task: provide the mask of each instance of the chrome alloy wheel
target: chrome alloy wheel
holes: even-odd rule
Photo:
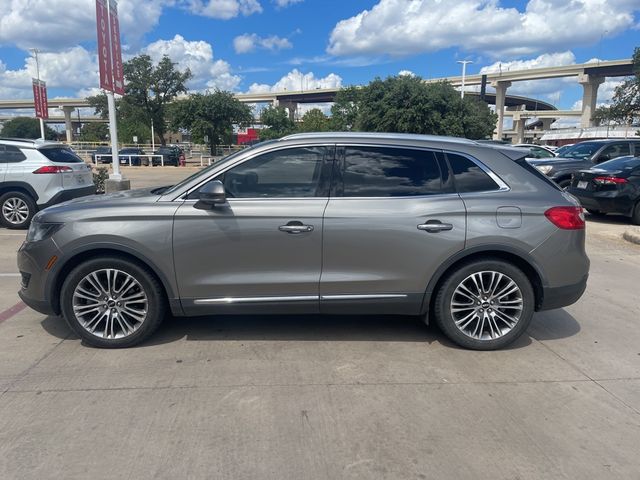
[[[491,340],[499,338],[505,335],[515,327],[521,317],[524,306],[523,296],[520,289],[513,279],[503,273],[492,271],[481,271],[473,274],[464,279],[457,287],[454,292],[450,304],[451,314],[457,328],[466,335],[477,340]]]
[[[19,225],[25,222],[29,215],[29,208],[26,202],[20,198],[16,197],[10,197],[2,204],[2,214],[7,221],[15,225]]]
[[[98,337],[106,339],[115,339],[127,337],[137,331],[146,320],[148,312],[148,301],[146,293],[139,282],[131,275],[123,271],[115,269],[100,269],[92,272],[85,276],[77,285],[73,294],[72,304],[74,313],[79,322],[86,331]]]

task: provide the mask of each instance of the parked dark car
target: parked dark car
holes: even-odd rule
[[[623,156],[632,155],[640,155],[640,140],[612,140],[595,140],[578,143],[565,151],[560,157],[536,160],[530,160],[530,164],[557,183],[562,188],[570,187],[572,175],[581,170],[588,169],[603,162]]]
[[[157,149],[154,153],[154,155],[162,155],[163,158],[157,157],[152,157],[152,166],[157,166],[162,165],[162,160],[164,160],[164,165],[167,166],[168,165],[179,166],[179,158],[183,151],[180,147],[174,146],[165,146]]]
[[[129,165],[131,159],[131,166],[149,165],[149,158],[145,156],[146,154],[141,148],[135,147],[128,147],[120,150],[118,154],[119,156],[119,160],[121,165]]]
[[[112,152],[110,146],[98,146],[96,151],[91,154],[92,163],[96,163],[96,157],[97,159],[97,163],[102,163],[107,164],[112,162]]]
[[[632,218],[633,224],[640,224],[640,157],[626,156],[610,160],[588,170],[582,170],[575,174],[568,192],[577,197],[588,212],[595,215],[609,213],[621,214]]]

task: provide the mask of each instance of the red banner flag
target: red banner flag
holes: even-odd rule
[[[42,119],[48,119],[49,117],[48,106],[48,102],[46,86],[46,82],[40,80],[40,96]]]
[[[121,95],[124,95],[124,79],[122,59],[121,48],[119,23],[116,0],[109,0],[110,20],[111,46],[111,52],[114,92]]]
[[[100,88],[107,90],[113,91],[112,69],[111,65],[110,50],[109,20],[108,15],[107,0],[96,0],[97,37],[98,39],[98,55],[100,75]]]
[[[32,79],[33,92],[34,98],[34,103],[36,118],[42,118],[42,108],[41,110],[42,105],[40,97],[41,95],[41,90],[39,85],[39,81],[36,79]]]

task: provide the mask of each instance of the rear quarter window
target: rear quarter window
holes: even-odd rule
[[[0,163],[17,163],[22,161],[26,159],[26,157],[19,148],[11,145],[0,145]]]
[[[482,192],[499,190],[499,186],[486,172],[470,159],[461,155],[451,153],[447,153],[446,156],[453,174],[455,185],[458,193]]]
[[[43,155],[51,161],[58,163],[82,163],[83,161],[80,157],[75,154],[72,150],[68,148],[61,147],[59,148],[43,148],[39,150]]]

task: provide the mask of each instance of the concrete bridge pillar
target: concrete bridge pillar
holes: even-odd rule
[[[289,101],[285,102],[280,101],[279,106],[286,108],[288,112],[289,118],[293,121],[295,121],[296,112],[297,112],[298,103],[293,101]]]
[[[494,139],[499,140],[503,139],[503,131],[504,113],[506,94],[507,89],[511,86],[511,82],[507,81],[494,81],[491,85],[495,88],[496,92],[496,112],[498,116],[496,131],[494,135]]]
[[[65,122],[66,138],[67,143],[71,143],[73,139],[72,136],[73,129],[71,117],[71,113],[76,109],[73,107],[65,106],[60,108],[63,110]]]
[[[596,108],[597,102],[597,93],[599,85],[604,82],[604,77],[595,76],[587,74],[580,74],[577,81],[582,85],[583,89],[582,108],[581,127],[584,128],[595,126],[595,123],[592,118]]]
[[[552,118],[543,118],[541,119],[540,119],[542,123],[542,130],[547,131],[551,129],[551,124],[556,120]]]

